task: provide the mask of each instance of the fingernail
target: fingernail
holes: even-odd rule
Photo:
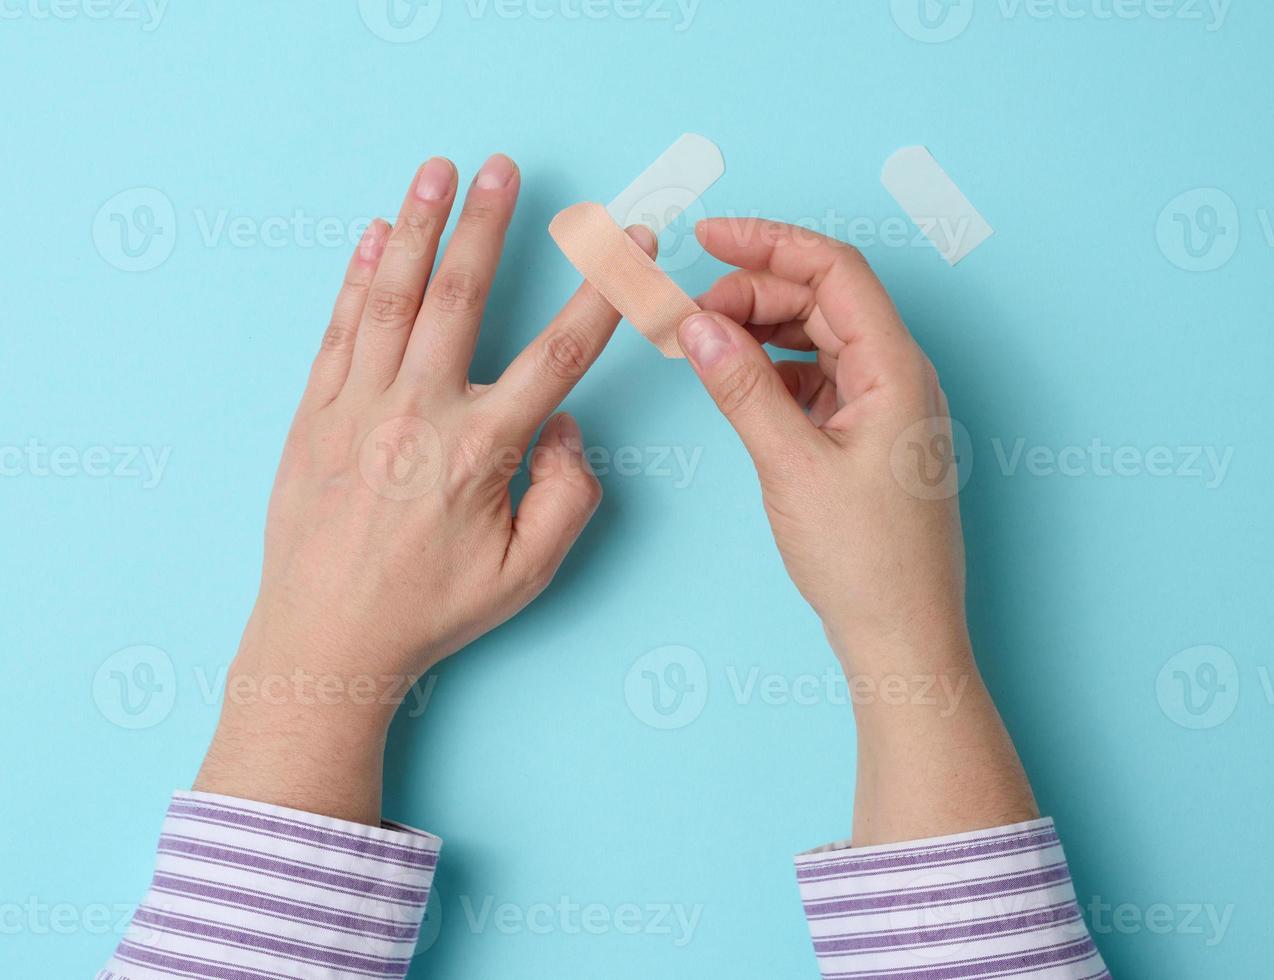
[[[558,439],[567,450],[576,455],[582,455],[582,435],[579,426],[570,415],[564,413],[557,416],[556,421],[556,434]]]
[[[696,314],[684,321],[679,332],[680,341],[685,351],[701,369],[709,368],[723,358],[732,347],[729,337],[719,322],[712,316],[705,314]]]
[[[511,180],[515,172],[514,162],[508,157],[502,154],[496,154],[489,158],[483,166],[476,177],[475,186],[484,190],[495,190],[505,187]]]
[[[649,253],[654,249],[656,242],[656,238],[652,230],[644,225],[639,224],[628,227],[627,232],[629,235],[645,252]]]
[[[444,199],[451,191],[454,175],[453,168],[447,160],[435,157],[426,162],[419,174],[415,188],[415,194],[421,201],[434,202]]]
[[[363,234],[358,248],[359,256],[363,261],[372,262],[378,261],[384,251],[386,239],[386,225],[378,219],[370,224]]]

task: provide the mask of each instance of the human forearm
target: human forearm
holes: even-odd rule
[[[383,752],[396,691],[403,683],[390,678],[353,674],[318,673],[276,661],[250,650],[242,650],[230,668],[221,718],[193,789],[263,802],[374,826],[380,823]]]
[[[893,637],[879,644],[868,656],[848,657],[844,645],[832,640],[853,689],[897,692],[893,695],[854,699],[857,739],[857,775],[853,822],[853,843],[858,847],[952,834],[1033,820],[1039,815],[1025,772],[978,670],[963,627],[952,627],[947,636],[913,641]]]
[[[859,761],[853,840],[860,845],[957,832],[1034,817],[1036,812],[1025,775],[974,662],[964,616],[964,557],[958,504],[959,472],[946,402],[934,369],[908,332],[886,292],[857,251],[801,229],[762,221],[707,220],[698,229],[707,250],[740,268],[721,279],[700,301],[710,316],[691,318],[680,336],[695,369],[752,454],[779,549],[796,584],[819,616],[850,683],[857,721]],[[817,350],[818,360],[771,362],[756,341],[794,350]]]

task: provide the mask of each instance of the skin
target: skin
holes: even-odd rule
[[[376,825],[379,821],[383,755],[389,722],[408,685],[435,664],[514,615],[544,589],[601,501],[601,487],[583,459],[580,429],[568,415],[551,415],[605,346],[620,316],[586,283],[493,386],[474,386],[467,377],[481,319],[517,196],[520,177],[512,160],[497,154],[476,176],[444,256],[438,244],[458,192],[453,164],[438,157],[419,168],[395,224],[373,223],[353,257],[284,450],[270,504],[261,590],[230,673],[221,720],[194,788]],[[919,456],[895,448],[949,434],[946,403],[934,372],[861,255],[847,245],[783,224],[712,219],[697,228],[706,250],[736,268],[699,300],[705,312],[681,325],[680,339],[693,367],[752,455],[774,534],[788,571],[821,620],[852,687],[883,695],[855,700],[859,752],[853,840],[859,846],[996,826],[1038,816],[1025,775],[974,664],[964,613],[963,553],[953,470],[936,492]],[[886,685],[925,679],[951,698],[885,697]],[[817,362],[770,362],[761,343],[818,353]],[[514,512],[508,481],[528,453],[531,485]],[[655,241],[646,229],[629,232],[652,255]]]
[[[739,434],[756,464],[765,509],[787,571],[822,623],[853,690],[880,693],[854,702],[859,751],[852,842],[857,846],[911,840],[1021,822],[1039,817],[1024,771],[974,662],[964,609],[964,555],[954,466],[939,487],[932,486],[936,460],[911,453],[912,444],[951,446],[947,401],[931,363],[913,340],[884,288],[857,249],[801,228],[764,221],[709,219],[696,229],[707,252],[739,269],[725,276],[699,301],[707,313],[682,323],[678,338],[711,396]],[[817,353],[817,361],[771,361],[760,344]],[[883,693],[905,678],[916,696],[888,697]],[[922,685],[953,694],[929,703]]]

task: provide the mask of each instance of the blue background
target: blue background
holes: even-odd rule
[[[653,19],[566,17],[562,0],[538,2],[547,19],[444,0],[434,31],[411,43],[378,36],[374,2],[173,2],[153,31],[133,19],[37,18],[43,0],[10,0],[0,21],[1,446],[167,448],[163,479],[44,475],[6,451],[0,696],[2,848],[0,958],[11,976],[90,976],[117,939],[91,909],[126,907],[142,896],[169,790],[189,784],[217,717],[203,690],[230,659],[254,595],[265,504],[279,449],[349,251],[293,235],[279,248],[217,234],[217,216],[357,219],[392,214],[417,163],[447,153],[467,176],[495,149],[519,160],[525,187],[478,361],[487,378],[548,320],[577,279],[544,233],[553,212],[582,198],[607,200],[683,131],[703,132],[722,146],[729,172],[704,200],[709,212],[879,224],[902,213],[878,182],[881,162],[900,145],[925,143],[998,231],[955,271],[930,248],[860,240],[937,366],[972,448],[964,496],[972,623],[980,658],[1042,800],[1063,830],[1082,902],[1132,908],[1096,935],[1115,975],[1177,980],[1265,975],[1274,909],[1267,883],[1274,696],[1270,639],[1272,221],[1269,3],[1238,0],[1222,24],[1141,16],[1045,18],[993,2],[965,0],[948,13],[949,41],[916,40],[913,3],[701,1],[687,24],[674,6],[643,0]],[[774,550],[748,460],[684,363],[664,362],[626,326],[570,401],[592,446],[702,450],[693,479],[609,474],[603,508],[551,590],[530,611],[440,668],[425,715],[395,724],[385,812],[442,835],[441,930],[413,977],[792,977],[817,975],[789,861],[793,852],[849,834],[854,768],[850,710],[828,697],[784,705],[733,693],[754,667],[792,684],[832,665],[818,625],[787,580]],[[703,909],[689,944],[661,935],[475,932],[464,911],[500,903],[662,903]],[[1066,476],[1000,465],[1019,438],[1028,447],[1156,447],[1234,450],[1223,482],[1187,475]],[[639,656],[668,644],[689,647],[706,667],[706,705],[685,727],[659,731],[624,680]],[[129,731],[93,679],[118,649],[158,646],[173,663],[175,703],[150,727]],[[149,187],[174,209],[141,273],[94,218],[120,192],[132,203]],[[704,289],[722,268],[669,242],[688,290]],[[1175,214],[1182,213],[1212,250],[1192,260]],[[1180,906],[1231,915],[1222,938]],[[1163,936],[1145,924],[1158,903],[1173,907]],[[29,908],[69,906],[58,928]],[[1187,211],[1164,208],[1197,187]]]

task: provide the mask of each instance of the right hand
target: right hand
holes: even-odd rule
[[[680,325],[679,340],[710,394],[740,435],[756,466],[767,513],[789,575],[820,617],[836,651],[851,674],[923,666],[929,670],[964,662],[969,655],[965,616],[963,550],[947,403],[932,365],[907,331],[886,291],[856,248],[798,227],[759,220],[709,219],[699,223],[696,233],[707,252],[740,269],[723,277],[699,301],[705,312]],[[817,361],[770,361],[761,344],[817,353]]]

